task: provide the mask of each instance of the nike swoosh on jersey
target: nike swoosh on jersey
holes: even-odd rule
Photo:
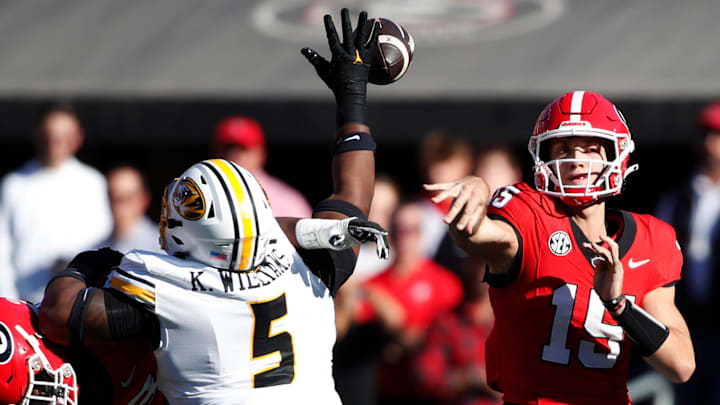
[[[134,376],[136,370],[136,366],[134,366],[130,374],[130,375],[126,381],[123,381],[120,383],[123,388],[127,388],[130,384],[131,383]]]
[[[635,262],[632,258],[631,258],[628,263],[628,266],[632,269],[639,267],[650,262],[650,259],[647,259]]]

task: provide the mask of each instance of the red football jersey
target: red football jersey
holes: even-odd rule
[[[488,380],[492,387],[504,392],[504,401],[520,404],[556,404],[573,403],[610,405],[631,403],[626,385],[631,342],[604,307],[593,287],[592,253],[582,247],[586,237],[565,211],[560,201],[533,190],[525,183],[499,189],[489,205],[488,214],[491,218],[503,220],[511,224],[521,240],[520,249],[521,260],[510,270],[516,277],[489,276],[491,302],[496,316],[496,323],[487,344],[487,360]],[[682,258],[673,227],[649,215],[642,215],[621,211],[608,211],[607,219],[620,226],[614,237],[618,243],[624,271],[623,293],[640,307],[646,292],[679,281]]]

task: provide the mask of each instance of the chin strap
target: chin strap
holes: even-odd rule
[[[627,178],[628,175],[638,170],[639,168],[639,163],[638,165],[637,163],[632,165],[627,168],[625,173],[624,178]]]

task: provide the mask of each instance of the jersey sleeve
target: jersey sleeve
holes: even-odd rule
[[[110,273],[105,285],[106,288],[120,292],[154,312],[155,308],[155,285],[142,257],[134,251],[130,251],[123,259],[118,267]]]
[[[521,184],[502,187],[495,192],[488,207],[487,216],[492,219],[502,221],[510,225],[514,230],[518,240],[518,250],[515,260],[507,274],[497,275],[487,272],[486,279],[492,287],[503,287],[508,285],[518,277],[527,260],[527,256],[536,250],[532,248],[533,238],[536,234],[537,220],[535,216],[535,209],[531,194],[526,185]]]
[[[672,226],[660,220],[654,219],[652,235],[658,235],[657,247],[655,251],[661,265],[657,267],[656,273],[649,281],[648,292],[660,287],[674,285],[680,280],[683,261],[681,247],[677,239],[676,232]]]

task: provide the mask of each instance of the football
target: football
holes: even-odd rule
[[[392,83],[400,79],[405,75],[412,60],[415,46],[414,41],[410,33],[397,23],[392,20],[384,18],[378,18],[367,21],[370,24],[377,22],[374,29],[379,29],[376,49],[369,76],[369,81],[374,84],[383,85]]]

